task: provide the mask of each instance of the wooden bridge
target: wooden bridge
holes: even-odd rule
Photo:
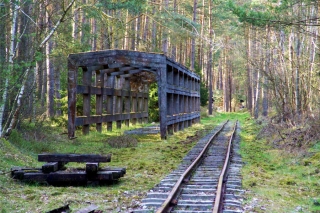
[[[114,121],[119,129],[123,123],[128,126],[130,121],[134,124],[137,122],[146,122],[148,118],[148,110],[149,84],[156,81],[158,85],[158,95],[160,115],[160,130],[161,138],[165,139],[167,135],[190,126],[195,123],[200,121],[200,77],[185,67],[162,54],[149,53],[123,50],[103,50],[105,51],[89,52],[68,55],[68,134],[69,138],[74,138],[76,126],[81,126],[84,134],[88,134],[90,125],[95,124],[97,131],[102,131],[102,123],[106,123],[107,128],[110,132]],[[82,100],[84,105],[81,109],[77,107]],[[91,106],[96,106],[93,110]]]

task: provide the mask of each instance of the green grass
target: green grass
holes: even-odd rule
[[[67,140],[66,134],[60,134],[66,131],[57,128],[43,127],[41,131],[32,125],[24,126],[24,132],[14,132],[10,138],[10,142],[5,140],[1,139],[0,144],[0,152],[1,156],[0,167],[0,212],[45,212],[69,203],[72,210],[80,209],[92,203],[97,205],[106,212],[117,212],[119,209],[123,211],[128,207],[133,207],[135,204],[135,200],[140,200],[145,194],[150,189],[172,170],[175,169],[185,155],[196,143],[187,137],[194,136],[197,131],[200,131],[199,135],[203,136],[218,123],[208,122],[204,124],[196,124],[191,127],[176,133],[172,136],[169,136],[167,140],[160,140],[160,135],[135,136],[139,141],[137,147],[123,148],[111,148],[107,142],[107,138],[122,135],[124,130],[131,128],[116,129],[112,132],[106,132],[98,133],[93,131],[88,135],[82,135],[80,130],[77,134],[78,138],[71,140]],[[54,187],[45,185],[25,183],[10,179],[10,168],[16,166],[39,167],[42,163],[37,162],[37,154],[43,152],[73,153],[112,154],[111,162],[102,164],[102,166],[111,166],[124,167],[127,169],[127,173],[119,182],[109,186],[64,187]],[[79,167],[84,165],[75,163],[71,163],[66,166]],[[35,136],[39,137],[45,137],[40,141],[33,140]]]
[[[198,136],[203,136],[217,125],[227,119],[240,121],[241,153],[245,163],[243,169],[243,186],[246,190],[245,197],[245,203],[251,205],[256,202],[250,212],[296,212],[297,208],[303,210],[300,212],[320,212],[320,153],[320,142],[316,143],[308,150],[310,154],[300,155],[272,148],[265,140],[256,137],[261,128],[247,113],[216,113],[212,116],[205,116],[201,119],[201,123],[169,136],[167,140],[160,140],[160,135],[134,136],[138,141],[137,146],[128,148],[111,148],[107,142],[107,138],[122,135],[123,131],[134,127],[106,132],[98,133],[92,130],[89,135],[83,136],[80,130],[75,134],[79,137],[71,141],[67,139],[66,130],[46,124],[41,128],[29,124],[21,127],[25,130],[13,133],[9,141],[0,139],[0,212],[45,212],[69,203],[71,209],[76,210],[84,207],[92,203],[98,205],[100,209],[106,212],[115,212],[120,211],[125,212],[127,208],[135,206],[137,201],[141,200],[148,191],[179,164],[184,156],[195,144],[190,137],[195,135],[198,130]],[[43,152],[112,154],[111,162],[101,166],[127,167],[127,174],[117,183],[106,186],[64,187],[54,187],[45,185],[24,183],[10,179],[10,167],[17,166],[40,167],[41,163],[37,162],[37,154]],[[66,166],[78,167],[84,165],[73,163]]]
[[[259,126],[252,120],[247,120],[247,122],[243,123],[241,135],[241,155],[246,163],[242,170],[243,178],[243,187],[247,190],[246,197],[246,203],[252,206],[255,201],[260,201],[251,210],[255,212],[273,212],[277,213],[294,212],[320,212],[319,198],[320,192],[320,182],[319,163],[320,157],[319,143],[309,150],[315,153],[308,155],[302,155],[284,150],[275,149],[267,143],[265,139],[257,139],[256,136],[260,130]]]

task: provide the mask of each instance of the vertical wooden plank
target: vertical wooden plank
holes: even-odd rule
[[[112,93],[107,95],[107,106],[106,104],[107,109],[106,110],[107,114],[112,115],[114,114],[113,108],[114,98],[114,87],[115,77],[113,76],[107,76],[107,83],[106,87],[111,88],[112,88]],[[112,131],[112,121],[108,122],[107,123],[107,131]]]
[[[77,72],[78,68],[74,62],[69,58],[68,59],[68,135],[69,139],[71,139],[75,137],[75,128],[76,110],[76,92],[77,76]]]
[[[91,98],[91,90],[90,92],[92,76],[92,71],[88,71],[87,67],[84,67],[82,68],[83,72],[83,84],[84,86],[88,86],[88,94],[83,94],[83,114],[85,117],[86,115],[89,121],[90,119],[90,114],[91,108],[90,104]],[[84,126],[83,124],[82,130],[83,134],[88,134],[89,132],[90,125],[89,124],[85,124]]]
[[[102,112],[103,96],[103,92],[104,76],[105,75],[101,74],[100,70],[97,70],[96,73],[96,87],[100,88],[101,90],[101,94],[97,94],[96,97],[96,115],[98,115],[102,116]],[[97,123],[96,125],[96,129],[99,133],[100,132],[102,131],[102,123]]]
[[[125,78],[124,89],[128,92],[129,96],[125,96],[124,99],[124,105],[125,103],[124,110],[125,114],[129,114],[130,112],[131,105],[130,101],[131,93],[130,80],[129,78]],[[130,116],[129,118],[125,120],[125,124],[128,128],[129,126]]]
[[[143,106],[142,108],[143,104],[143,99],[144,98],[140,97],[138,99],[138,113],[140,113],[140,115],[143,111]],[[140,116],[138,119],[138,123],[142,124],[140,123],[142,123],[142,119]]]
[[[123,96],[122,91],[120,96],[117,95],[116,98],[116,106],[115,104],[116,110],[115,108],[116,114],[120,114],[121,115],[123,111]],[[122,84],[123,86],[122,82],[123,80],[121,76],[121,78],[117,77],[116,80],[116,89],[121,91],[123,89]],[[121,129],[122,122],[121,118],[119,121],[119,119],[116,121],[116,125],[117,129]]]
[[[158,93],[159,99],[158,99],[160,111],[160,131],[161,139],[166,139],[167,137],[167,118],[166,120],[167,112],[167,73],[166,66],[167,60],[166,62],[166,58],[164,55],[163,66],[157,71],[158,73]]]
[[[144,100],[144,112],[146,112],[148,116],[148,111],[149,106],[148,108],[149,94],[149,88],[146,84],[145,86],[145,91],[147,95]],[[148,121],[148,117],[145,117],[145,121],[143,122],[147,123]]]
[[[184,111],[184,95],[179,95],[179,114],[182,114]]]
[[[189,97],[186,95],[184,98],[184,113],[189,113],[189,109],[188,102]]]
[[[174,80],[173,77],[173,67],[169,65],[167,65],[167,83],[171,85],[172,85]]]
[[[131,112],[135,114],[136,112],[137,114],[137,96],[136,98],[137,94],[137,91],[135,91],[132,95],[132,97],[131,95],[132,101]],[[135,125],[137,121],[137,120],[136,118],[132,118],[131,121],[133,125]]]

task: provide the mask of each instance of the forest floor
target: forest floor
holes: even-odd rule
[[[99,209],[105,212],[128,212],[137,206],[148,191],[179,164],[186,153],[195,145],[196,141],[221,122],[227,119],[240,120],[241,152],[244,163],[242,171],[244,193],[244,204],[246,212],[320,212],[320,142],[317,131],[312,131],[313,123],[306,124],[300,127],[288,127],[270,124],[264,120],[252,120],[248,113],[217,113],[213,116],[201,118],[201,123],[176,133],[165,140],[160,140],[160,135],[131,135],[126,137],[137,143],[123,142],[122,148],[113,146],[112,139],[123,135],[124,131],[132,128],[99,133],[93,131],[88,135],[84,136],[77,132],[78,137],[74,140],[68,140],[65,134],[66,129],[55,125],[54,122],[38,124],[22,124],[20,131],[14,131],[8,140],[0,139],[0,213],[23,212],[45,212],[69,204],[72,210],[77,210],[92,204],[99,205]],[[127,174],[116,183],[105,186],[94,185],[75,187],[55,187],[42,184],[19,182],[10,178],[10,168],[15,166],[30,167],[38,167],[43,165],[37,161],[37,154],[45,152],[100,154],[112,154],[111,162],[104,165],[127,168]],[[77,167],[78,163],[67,165]]]

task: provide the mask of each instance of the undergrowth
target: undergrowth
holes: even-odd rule
[[[75,133],[78,137],[73,140],[67,140],[66,129],[49,124],[41,128],[34,124],[22,124],[20,131],[14,131],[8,141],[1,138],[0,147],[0,212],[45,212],[62,206],[68,203],[73,210],[84,208],[91,203],[98,205],[100,210],[107,212],[128,212],[129,208],[134,208],[144,196],[147,191],[160,181],[163,177],[176,168],[188,151],[195,145],[196,141],[202,137],[218,123],[207,123],[203,124],[196,124],[171,136],[166,140],[161,140],[159,134],[153,135],[147,135],[127,136],[123,135],[125,130],[144,127],[140,125],[118,129],[114,126],[114,131],[110,132],[104,131],[100,133],[96,132],[93,127],[89,135],[82,135],[80,130]],[[118,181],[110,185],[104,186],[89,185],[84,187],[54,187],[41,184],[33,184],[21,182],[11,179],[9,169],[15,166],[28,167],[39,167],[43,164],[37,161],[37,155],[42,152],[59,153],[65,153],[112,154],[111,163],[102,163],[101,167],[108,166],[125,167],[128,173]],[[69,163],[66,167],[84,167],[84,165],[76,163]],[[121,138],[121,145],[116,145]]]
[[[267,121],[259,122],[259,126],[255,120],[248,120],[243,125],[241,135],[242,140],[241,147],[241,155],[246,163],[242,170],[243,178],[243,185],[246,190],[246,207],[248,212],[277,212],[281,213],[290,212],[320,212],[319,198],[320,190],[320,174],[319,170],[320,150],[319,141],[315,138],[317,130],[312,130],[308,127],[303,127],[294,128],[286,126],[286,127],[268,123]]]
[[[76,210],[87,206],[91,203],[98,205],[100,210],[107,212],[127,212],[132,208],[136,207],[149,189],[150,189],[171,171],[175,169],[189,150],[195,145],[196,141],[205,135],[218,124],[228,119],[240,121],[241,153],[245,164],[242,170],[243,180],[243,186],[246,191],[245,196],[246,212],[320,212],[320,141],[310,141],[299,148],[291,148],[290,141],[291,134],[289,130],[277,128],[276,130],[266,129],[267,123],[263,122],[257,122],[245,113],[215,113],[211,116],[203,116],[200,123],[169,136],[167,140],[160,140],[160,135],[143,135],[131,136],[124,139],[122,145],[117,145],[117,140],[123,137],[124,131],[144,126],[140,125],[119,130],[115,126],[113,132],[104,131],[100,133],[96,132],[93,127],[89,135],[82,135],[79,129],[75,135],[79,136],[73,140],[67,140],[66,129],[47,123],[40,127],[34,124],[22,124],[21,130],[13,132],[9,140],[0,139],[0,212],[45,212],[59,207],[68,203],[72,209]],[[107,186],[66,187],[55,187],[38,184],[30,184],[12,180],[10,176],[10,168],[14,166],[40,167],[42,164],[37,161],[37,155],[41,152],[107,154],[112,154],[111,162],[102,164],[101,167],[108,166],[125,167],[128,173],[117,182]],[[286,139],[279,144],[279,131]],[[84,165],[74,163],[66,166],[80,167]],[[302,133],[305,130],[311,132],[310,128],[300,128]],[[304,152],[298,152],[302,147]]]

